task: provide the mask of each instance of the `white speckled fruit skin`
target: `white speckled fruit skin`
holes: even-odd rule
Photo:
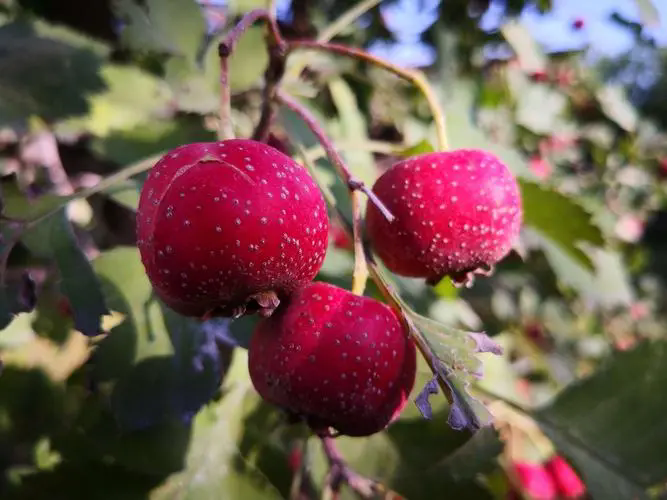
[[[201,316],[213,310],[232,311],[254,293],[273,291],[281,299],[312,280],[321,267],[327,248],[329,224],[326,204],[318,187],[305,168],[274,148],[255,141],[236,139],[219,142],[188,144],[170,151],[152,168],[142,189],[137,216],[137,242],[147,274],[157,293],[170,307],[185,315]]]
[[[434,283],[446,275],[461,276],[479,269],[490,268],[507,254],[517,239],[522,222],[522,208],[519,187],[514,176],[504,164],[491,154],[476,150],[458,150],[449,152],[429,153],[415,156],[397,163],[378,178],[372,189],[397,219],[390,223],[372,204],[368,205],[366,220],[368,234],[374,249],[389,269],[397,274],[410,277],[423,277]]]

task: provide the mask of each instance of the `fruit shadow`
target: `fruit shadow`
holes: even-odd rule
[[[99,344],[90,360],[90,366],[94,382],[105,396],[105,407],[96,424],[91,426],[89,434],[94,446],[104,449],[118,463],[138,472],[165,477],[184,468],[192,431],[192,419],[201,407],[219,395],[221,383],[231,360],[232,348],[218,342],[219,332],[202,322],[181,316],[169,309],[152,293],[142,305],[140,313],[132,308],[125,295],[115,284],[101,277],[109,308],[126,316]]]

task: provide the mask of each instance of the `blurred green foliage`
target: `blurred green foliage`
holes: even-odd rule
[[[134,242],[134,216],[143,174],[135,172],[144,160],[183,143],[214,140],[218,101],[217,40],[241,13],[264,5],[258,1],[235,1],[222,13],[189,0],[70,0],[56,4],[43,0],[0,0],[0,160],[2,203],[0,250],[3,265],[0,292],[0,497],[9,499],[288,498],[292,487],[291,453],[303,448],[311,494],[318,495],[327,467],[316,439],[258,398],[249,381],[245,346],[257,318],[197,323],[171,312],[153,296]],[[499,31],[485,32],[477,24],[489,1],[449,0],[439,6],[439,18],[421,37],[437,49],[437,62],[425,70],[445,111],[452,148],[477,147],[496,153],[520,179],[526,222],[520,244],[491,277],[477,280],[473,289],[455,289],[444,281],[432,289],[415,280],[393,278],[402,297],[419,313],[457,328],[486,331],[504,347],[504,356],[480,355],[486,375],[472,390],[485,401],[499,398],[528,409],[558,451],[572,461],[594,499],[654,498],[667,490],[667,426],[664,416],[665,355],[667,123],[665,109],[667,54],[646,36],[640,24],[613,17],[636,38],[631,52],[591,67],[583,52],[546,53],[515,16],[530,4],[548,12],[552,2],[502,1],[507,21]],[[543,451],[531,440],[512,443],[490,426],[473,435],[447,427],[447,402],[435,395],[433,420],[424,420],[412,405],[387,431],[366,439],[339,439],[340,449],[351,466],[407,498],[505,498],[509,487],[503,460],[529,460]],[[329,131],[357,177],[370,184],[395,158],[432,150],[435,134],[424,99],[404,82],[367,65],[322,54],[301,53],[288,64],[285,88],[302,99]],[[243,35],[230,63],[236,135],[249,137],[260,115],[262,78],[268,57],[259,25]],[[329,187],[343,213],[349,214],[346,191],[301,121],[281,110],[271,140],[296,153],[304,147],[320,183]],[[295,1],[293,18],[280,24],[287,37],[303,38],[323,30],[358,0],[330,0],[314,3]],[[353,259],[349,249],[333,236],[319,279],[349,287]],[[363,26],[349,25],[334,41],[358,47],[392,36],[377,9],[371,10]],[[488,46],[508,46],[515,56],[489,60],[480,55]],[[649,1],[640,1],[642,24],[655,23],[656,13]],[[648,87],[635,77],[648,67],[656,76]],[[418,388],[431,378],[428,368],[422,363]],[[443,341],[445,355],[454,352],[454,335]],[[35,139],[46,135],[56,140],[51,149]],[[219,21],[215,31],[208,30],[205,13]]]

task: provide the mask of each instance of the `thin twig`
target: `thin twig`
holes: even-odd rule
[[[118,171],[106,177],[95,185],[77,192],[67,197],[63,197],[61,202],[55,207],[45,213],[39,214],[25,221],[29,227],[32,227],[41,221],[57,213],[72,200],[87,198],[103,191],[115,185],[149,169],[162,157],[163,153],[157,155],[151,156]]]
[[[228,55],[232,53],[238,41],[248,28],[254,24],[257,20],[267,20],[271,17],[266,9],[255,9],[245,14],[237,24],[232,28],[223,41],[220,42],[220,45],[224,45],[226,51]]]
[[[312,113],[303,105],[283,91],[277,90],[276,95],[277,100],[300,116],[303,121],[307,124],[326,152],[332,164],[349,189],[353,214],[353,237],[355,252],[355,264],[353,276],[353,285],[352,292],[361,295],[364,291],[368,276],[368,271],[363,250],[361,203],[355,191],[362,191],[368,195],[370,193],[369,198],[382,212],[389,221],[393,221],[394,217],[382,203],[370,190],[366,189],[363,183],[352,176],[343,159],[328,136]]]
[[[260,119],[253,133],[253,139],[258,141],[265,142],[268,138],[270,129],[275,113],[275,93],[285,72],[287,50],[287,44],[280,34],[274,17],[270,14],[269,19],[269,25],[274,27],[267,32],[267,45],[269,56],[269,62],[264,76],[265,84],[264,82],[262,109]]]
[[[318,35],[317,40],[320,42],[328,42],[365,13],[381,2],[381,0],[365,0],[355,5],[345,12]]]
[[[353,222],[354,232],[354,267],[352,284],[351,288],[351,292],[359,296],[363,295],[365,289],[369,274],[363,247],[362,234],[361,206],[360,191],[352,189],[350,193],[352,212],[354,218]]]
[[[218,140],[224,140],[234,138],[234,132],[231,117],[231,93],[229,75],[229,59],[239,39],[247,30],[252,25],[259,20],[263,20],[267,22],[269,28],[270,40],[274,40],[274,45],[279,45],[284,53],[284,42],[279,43],[282,39],[279,33],[277,23],[268,9],[255,9],[244,15],[238,23],[234,26],[223,40],[218,44],[218,51],[220,62],[220,94]],[[269,43],[269,48],[273,45]]]
[[[325,492],[328,488],[334,498],[343,483],[347,483],[350,488],[363,498],[367,499],[374,498],[378,492],[384,489],[378,482],[363,476],[351,469],[346,463],[344,459],[336,447],[334,439],[330,437],[322,437],[321,441],[324,453],[329,463],[330,468],[325,487]]]
[[[281,90],[276,91],[276,99],[282,104],[297,114],[305,122],[321,144],[334,167],[343,181],[350,190],[359,190],[367,194],[369,198],[390,222],[395,218],[378,197],[373,194],[363,183],[352,175],[341,156],[324,130],[310,111],[293,97]]]
[[[367,62],[391,72],[416,86],[424,96],[429,106],[435,125],[439,150],[445,151],[449,147],[448,143],[445,118],[437,97],[433,89],[422,72],[415,70],[403,68],[381,58],[375,56],[363,50],[343,45],[309,40],[289,41],[289,51],[300,50],[315,50],[343,55]]]
[[[231,116],[231,91],[229,79],[229,57],[224,52],[222,43],[219,47],[220,71],[219,122],[217,138],[221,141],[235,138]]]

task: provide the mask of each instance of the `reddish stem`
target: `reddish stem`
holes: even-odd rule
[[[391,213],[376,195],[359,180],[354,177],[347,167],[343,159],[324,130],[315,117],[308,109],[288,94],[281,90],[276,90],[276,99],[281,103],[296,113],[305,122],[321,144],[337,172],[351,191],[356,190],[364,192],[390,222],[394,220],[394,216]]]
[[[324,436],[321,440],[324,452],[330,467],[330,471],[327,477],[327,482],[332,491],[336,496],[339,491],[342,483],[345,483],[363,498],[374,498],[378,492],[383,489],[379,483],[356,472],[349,467],[335,445],[334,438]]]

